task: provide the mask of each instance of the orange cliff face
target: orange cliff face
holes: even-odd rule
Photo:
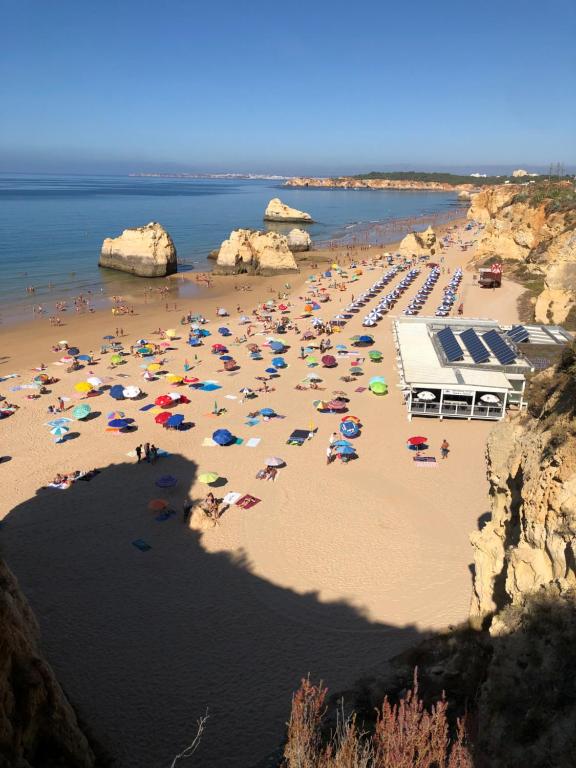
[[[446,183],[403,180],[373,179],[358,179],[350,177],[325,178],[295,177],[285,182],[285,186],[298,187],[319,187],[353,189],[382,189],[450,191],[471,191],[479,189],[472,184],[464,184],[454,185]]]

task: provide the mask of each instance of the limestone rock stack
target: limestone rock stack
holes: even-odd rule
[[[158,222],[151,222],[144,226],[124,230],[121,235],[115,238],[106,238],[103,243],[99,262],[99,266],[118,270],[144,277],[164,277],[177,271],[177,259],[176,248],[168,232]]]
[[[293,272],[299,270],[290,248],[288,246],[288,238],[275,232],[263,232],[246,229],[239,229],[233,231],[228,239],[223,242],[219,251],[215,269],[215,273],[226,274],[251,274],[268,275],[283,272]]]
[[[269,203],[264,214],[264,221],[271,221],[296,222],[303,222],[312,223],[312,217],[308,213],[292,208],[285,204],[278,198],[273,198]]]
[[[305,252],[310,250],[312,241],[309,233],[301,229],[295,228],[289,232],[287,237],[288,241],[288,246],[292,253]]]
[[[399,247],[399,251],[402,256],[408,257],[425,255],[431,257],[435,255],[437,250],[442,245],[437,242],[437,238],[433,229],[430,225],[427,229],[422,232],[412,232],[405,236],[401,242]]]

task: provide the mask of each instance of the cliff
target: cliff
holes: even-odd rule
[[[151,222],[145,226],[123,230],[121,235],[115,238],[106,238],[103,243],[98,266],[119,270],[143,277],[161,277],[177,272],[177,259],[176,248],[168,232],[158,222]]]
[[[450,192],[459,190],[468,191],[476,190],[476,186],[472,184],[456,184],[428,181],[381,179],[359,179],[352,177],[320,178],[303,177],[295,177],[285,182],[285,186],[292,187],[317,187],[351,189],[376,189],[418,190]]]
[[[269,203],[265,211],[264,216],[264,221],[302,222],[312,223],[312,218],[310,214],[290,207],[282,202],[279,198],[273,198]]]
[[[4,562],[0,560],[0,767],[5,768],[94,768],[95,758],[86,738],[79,726],[74,712],[57,681],[51,668],[43,658],[38,646],[39,630],[33,614],[14,577]]]
[[[536,298],[535,317],[536,322],[561,324],[565,321],[576,300],[576,201],[573,184],[566,181],[554,184],[539,183],[530,187],[514,185],[487,188],[473,196],[467,217],[485,225],[478,242],[475,254],[475,261],[484,262],[490,258],[516,261],[533,275],[543,280],[544,288]]]
[[[233,231],[228,239],[223,242],[218,253],[215,269],[215,274],[239,274],[243,273],[265,275],[299,271],[294,257],[288,246],[288,238],[275,232],[268,232],[264,233],[257,230],[239,229]]]
[[[312,243],[309,233],[301,229],[294,228],[287,234],[288,246],[292,253],[298,253],[308,251],[310,250]]]

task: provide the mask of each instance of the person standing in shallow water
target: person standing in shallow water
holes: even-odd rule
[[[450,446],[446,438],[444,438],[440,446],[442,459],[444,459],[448,457],[450,449]]]

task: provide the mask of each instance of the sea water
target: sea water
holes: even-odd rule
[[[94,297],[140,290],[144,279],[97,267],[103,238],[118,236],[123,229],[158,221],[168,230],[174,241],[182,269],[209,270],[213,263],[206,258],[236,228],[273,228],[283,232],[297,225],[263,224],[263,213],[271,197],[279,197],[288,205],[309,212],[316,223],[304,226],[316,242],[375,242],[397,240],[384,225],[392,221],[447,214],[458,209],[456,194],[450,193],[413,191],[320,189],[283,187],[279,181],[102,176],[0,175],[0,316],[3,322],[31,316],[32,306],[44,304],[51,309],[55,301],[90,292]],[[30,285],[35,289],[33,296],[25,291]]]

